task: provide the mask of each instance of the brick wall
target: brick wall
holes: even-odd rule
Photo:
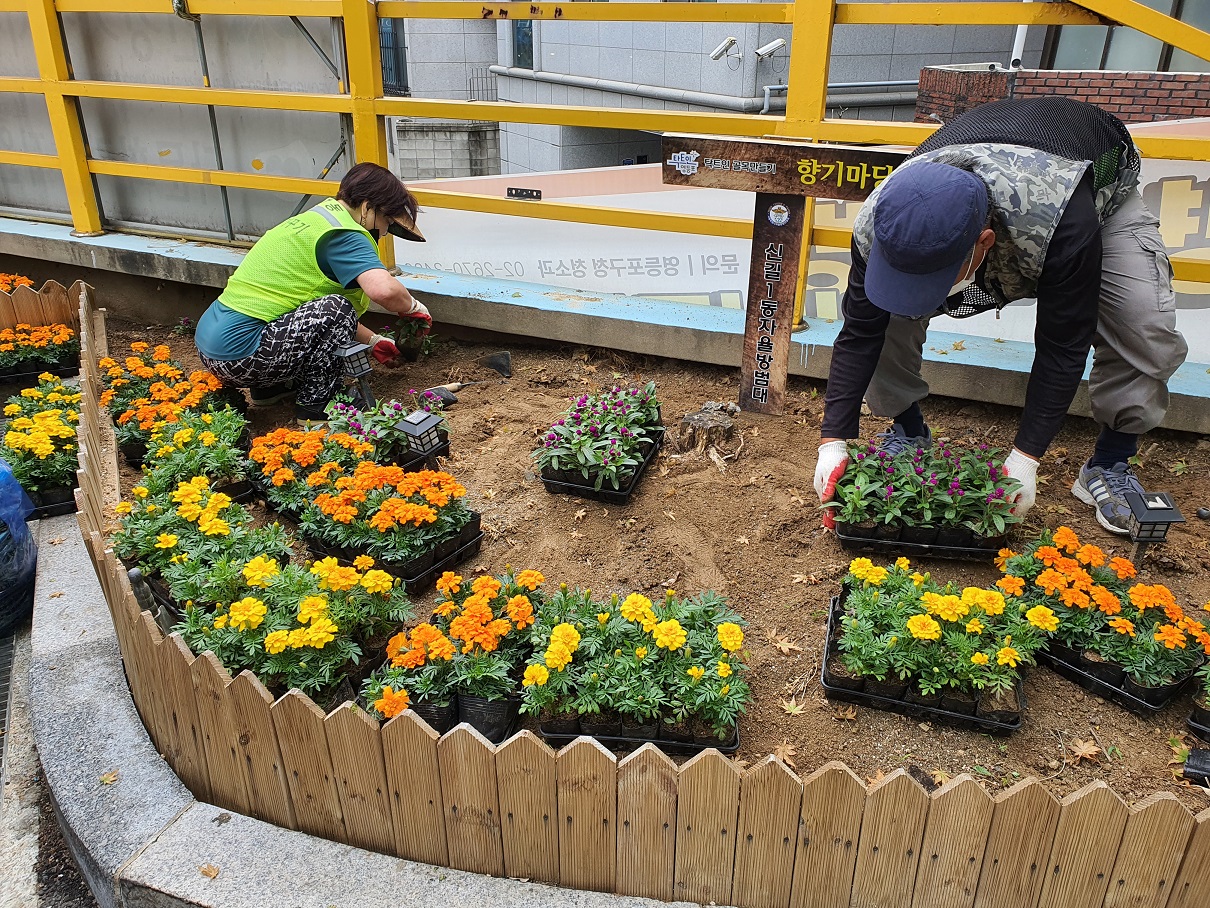
[[[978,104],[1007,97],[1066,96],[1097,104],[1127,123],[1136,123],[1210,116],[1210,73],[1176,73],[1030,70],[990,72],[950,67],[929,67],[922,70],[916,110],[916,122],[936,122],[935,113],[943,122]]]

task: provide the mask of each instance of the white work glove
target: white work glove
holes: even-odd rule
[[[836,485],[849,463],[849,459],[847,441],[836,440],[820,444],[814,478],[814,487],[823,505],[834,497]],[[834,526],[834,518],[831,508],[823,512],[823,525],[831,530]]]
[[[1004,471],[1007,476],[1019,482],[1021,487],[1016,494],[1012,513],[1020,519],[1035,505],[1037,490],[1037,473],[1039,462],[1014,448],[1004,462]]]

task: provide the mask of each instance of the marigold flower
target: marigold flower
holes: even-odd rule
[[[544,657],[545,665],[551,670],[560,671],[571,662],[572,658],[571,651],[566,647],[560,644],[552,643],[546,651]]]
[[[654,639],[657,646],[669,650],[679,649],[685,645],[687,635],[677,619],[670,619],[655,625],[654,630]]]
[[[1091,544],[1085,544],[1080,547],[1074,555],[1081,562],[1092,567],[1099,567],[1105,564],[1106,560],[1106,554],[1098,547]]]
[[[910,560],[905,557],[899,557],[895,563],[895,567],[906,572],[910,567]]]
[[[1016,556],[1017,553],[1008,548],[1001,548],[994,560],[996,567],[1002,571],[1006,570],[1007,560]]]
[[[914,615],[908,619],[906,625],[908,630],[914,638],[925,640],[936,640],[941,637],[941,629],[939,623],[928,615]]]
[[[224,520],[220,518],[213,518],[207,519],[200,517],[198,523],[199,528],[204,535],[230,535],[230,530],[229,524]]]
[[[312,595],[301,600],[296,620],[303,624],[311,623],[314,619],[326,615],[328,604],[326,596]]]
[[[495,578],[488,575],[477,578],[472,584],[472,591],[476,593],[481,593],[486,595],[489,599],[493,598],[499,594],[501,587],[501,583]]]
[[[647,613],[652,611],[652,603],[648,598],[637,593],[631,593],[622,603],[620,609],[623,618],[632,623],[639,623]]]
[[[460,591],[461,585],[463,578],[459,575],[451,571],[445,571],[437,581],[436,586],[437,590],[449,596],[455,594]]]
[[[268,586],[272,578],[281,572],[275,559],[267,559],[263,556],[256,556],[247,563],[241,572],[248,586],[264,588]]]
[[[380,593],[387,596],[394,586],[394,578],[387,572],[375,569],[367,571],[361,578],[360,584],[370,594]]]
[[[255,629],[260,626],[266,613],[266,606],[262,600],[250,596],[232,603],[227,611],[231,626],[239,630]]]
[[[1054,569],[1046,569],[1035,580],[1036,585],[1049,595],[1057,595],[1060,590],[1065,589],[1068,585],[1068,579],[1065,575]]]
[[[1020,659],[1020,654],[1016,649],[1010,646],[1003,646],[997,653],[997,664],[1002,666],[1006,665],[1013,668],[1017,667]]]
[[[507,614],[518,630],[533,624],[535,620],[532,604],[528,597],[523,595],[518,595],[511,598],[507,604]]]
[[[1057,617],[1051,609],[1043,605],[1038,605],[1028,610],[1025,615],[1030,624],[1040,629],[1051,633],[1057,629],[1059,622]]]
[[[971,656],[971,662],[976,665],[982,666],[987,664],[989,662],[989,658],[985,653],[977,652]]]
[[[701,679],[701,678],[705,673],[705,669],[700,666],[691,666],[686,672],[689,676],[693,678],[695,682]]]
[[[716,631],[717,637],[722,648],[728,652],[738,651],[743,646],[744,636],[743,630],[736,624],[732,622],[726,622],[719,625]]]
[[[523,570],[518,573],[514,579],[516,585],[530,590],[531,592],[535,590],[545,582],[545,578],[539,571],[533,570]]]
[[[1060,600],[1065,606],[1084,609],[1092,606],[1092,600],[1089,595],[1081,590],[1073,588],[1066,588],[1061,590],[1059,596]]]
[[[964,626],[968,634],[980,634],[984,631],[984,626],[978,618],[973,618]]]
[[[380,698],[374,701],[373,705],[376,710],[386,718],[390,719],[408,709],[410,705],[410,698],[406,690],[402,689],[395,691],[390,685],[382,687]]]
[[[362,554],[357,556],[353,562],[353,566],[360,571],[364,571],[368,570],[374,566],[375,562],[373,558],[367,555]]]
[[[1079,549],[1080,545],[1079,539],[1075,532],[1066,526],[1061,526],[1054,532],[1053,539],[1055,546],[1069,553],[1074,553]]]
[[[542,686],[546,684],[549,678],[549,671],[545,666],[537,664],[533,664],[526,667],[522,682],[523,687],[538,686]]]
[[[1163,643],[1165,647],[1169,649],[1180,648],[1185,648],[1187,641],[1186,635],[1178,628],[1170,624],[1166,624],[1158,627],[1154,634],[1154,639],[1159,642]]]
[[[285,650],[288,644],[289,635],[287,631],[279,630],[270,633],[265,637],[264,644],[265,651],[270,654],[277,654]]]
[[[1014,596],[1021,596],[1024,592],[1024,579],[1014,576],[1006,576],[997,581],[996,586],[1006,594]]]
[[[1120,598],[1110,590],[1100,585],[1094,585],[1090,594],[1098,609],[1103,613],[1111,616],[1120,613],[1122,606]]]
[[[157,536],[156,549],[169,549],[175,547],[179,541],[177,535],[169,533],[165,533]]]
[[[321,649],[333,639],[339,628],[328,617],[318,617],[313,620],[308,628],[306,641],[308,645],[316,649]]]
[[[951,595],[943,595],[937,602],[937,615],[944,620],[954,622],[966,616],[970,610],[970,606],[959,597]]]
[[[119,502],[115,507],[115,513],[121,515],[125,515],[130,513],[132,509],[131,503],[127,502]]]
[[[1137,575],[1137,570],[1131,561],[1125,558],[1115,557],[1109,561],[1109,566],[1120,580],[1130,579]]]
[[[732,675],[733,671],[732,667],[727,661],[719,661],[717,664],[717,673],[720,678],[726,678]]]
[[[567,648],[570,652],[574,652],[578,647],[581,637],[580,633],[572,624],[564,622],[557,625],[552,629],[551,636],[551,643],[561,645]]]
[[[1109,619],[1108,625],[1121,634],[1135,637],[1135,630],[1133,622],[1126,618],[1118,617]]]

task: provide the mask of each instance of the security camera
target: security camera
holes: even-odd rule
[[[784,38],[778,38],[765,45],[756,49],[754,53],[759,60],[767,57],[786,46],[786,42]]]
[[[711,59],[716,61],[724,57],[731,48],[736,45],[737,41],[736,37],[727,37],[723,42],[710,53]]]

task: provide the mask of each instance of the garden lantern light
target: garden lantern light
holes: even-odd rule
[[[1138,564],[1147,545],[1165,541],[1171,523],[1184,523],[1184,519],[1169,494],[1160,492],[1125,492],[1125,498],[1132,511],[1129,529],[1130,537],[1135,544],[1133,559]]]
[[[396,428],[403,432],[407,439],[409,451],[427,456],[436,451],[443,443],[439,430],[443,420],[439,415],[423,410],[416,410],[396,424]]]
[[[343,358],[343,370],[346,377],[355,379],[362,397],[362,407],[372,407],[375,403],[375,398],[369,384],[367,376],[373,371],[369,356],[370,345],[354,342],[336,348],[336,354]]]

